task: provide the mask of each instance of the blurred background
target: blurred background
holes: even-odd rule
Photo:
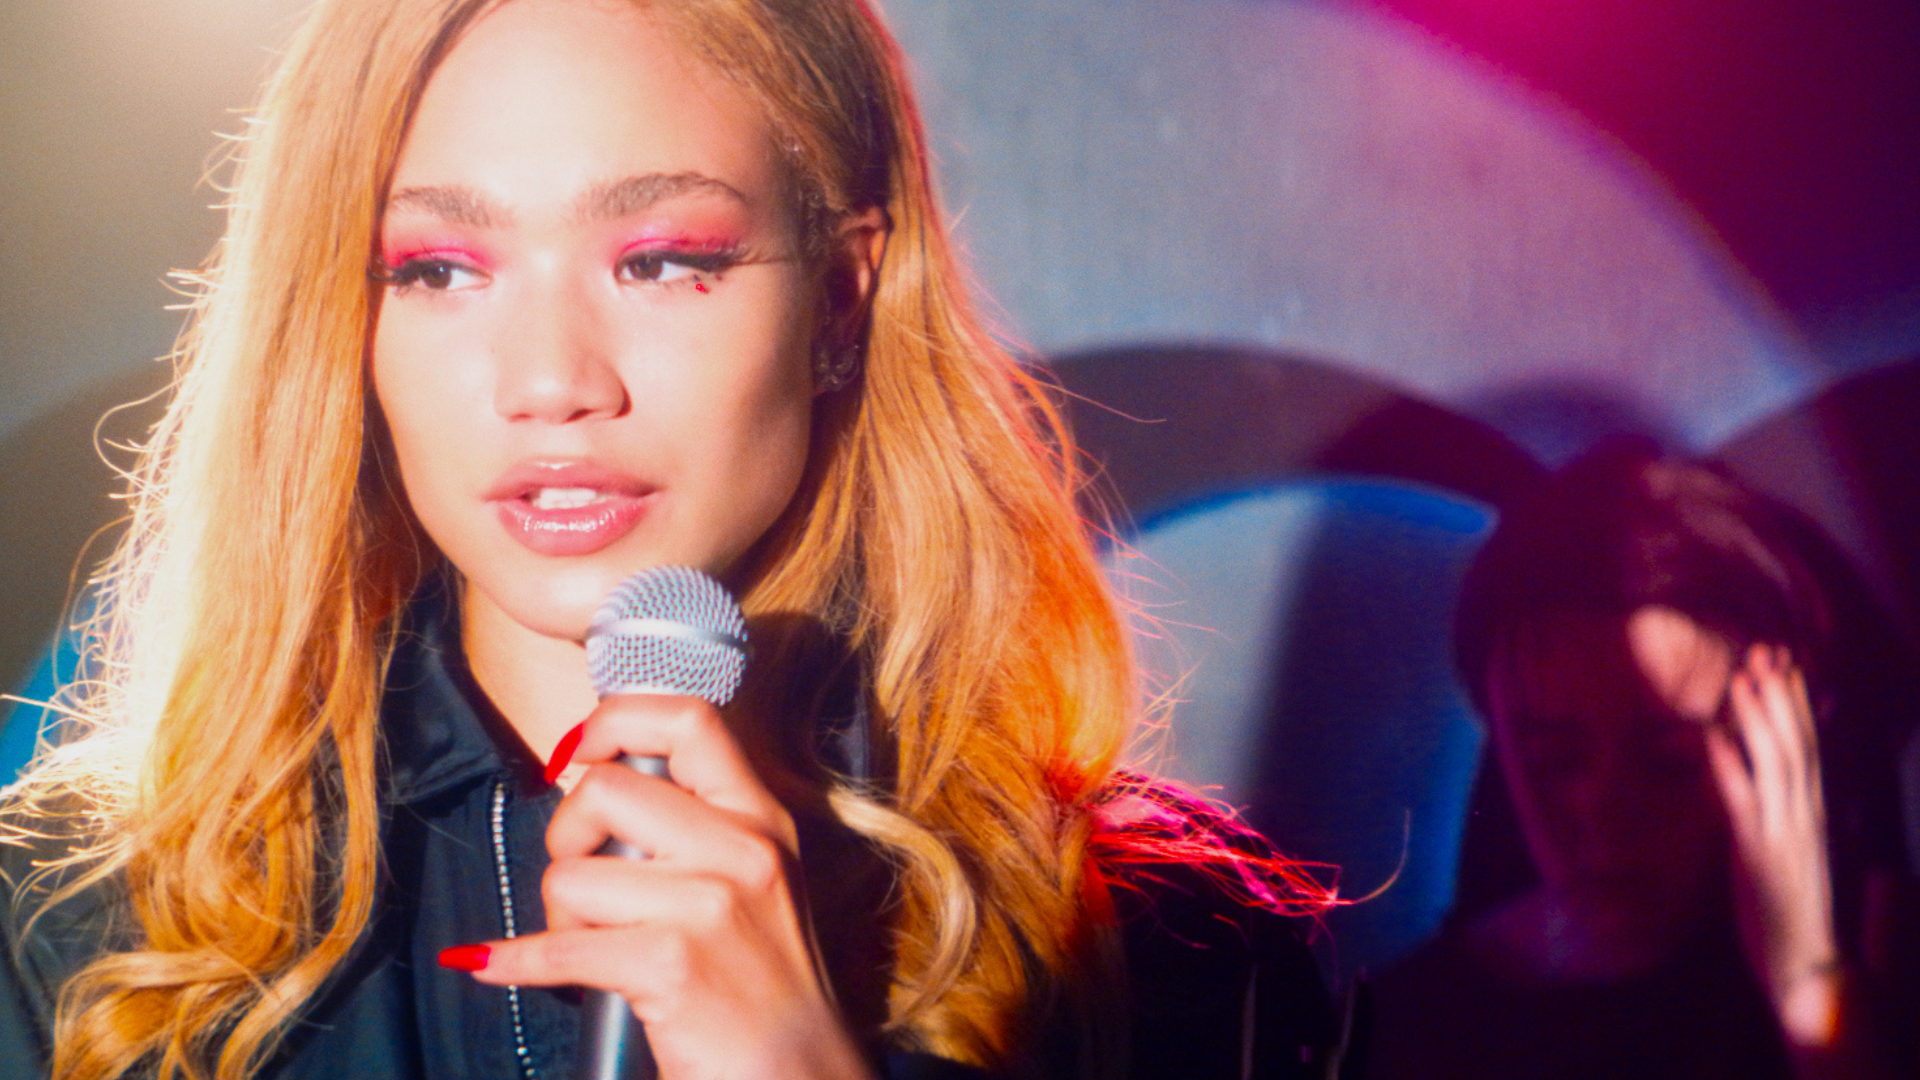
[[[1887,603],[1911,623],[1920,589],[1914,438],[1920,290],[1920,4],[1890,0],[880,0],[908,53],[932,131],[945,195],[1002,332],[1078,392],[1074,421],[1117,492],[1143,559],[1115,554],[1115,577],[1183,631],[1163,637],[1165,669],[1192,670],[1186,708],[1163,747],[1170,767],[1243,803],[1284,780],[1230,767],[1280,710],[1334,708],[1312,680],[1347,686],[1390,634],[1406,664],[1360,712],[1415,711],[1424,763],[1451,779],[1380,803],[1365,831],[1379,854],[1339,856],[1361,892],[1391,875],[1399,848],[1440,853],[1396,894],[1421,911],[1446,907],[1481,735],[1450,679],[1445,637],[1452,582],[1503,502],[1535,475],[1611,434],[1640,433],[1678,451],[1711,455],[1825,523]],[[95,428],[108,407],[160,389],[181,299],[168,271],[199,265],[219,233],[221,192],[205,180],[304,4],[284,0],[0,0],[0,597],[0,678],[24,677],[56,628],[85,539],[116,516],[100,443],[138,440],[155,413],[138,406]],[[1384,746],[1406,743],[1396,720],[1349,737]],[[1385,594],[1410,618],[1348,615]],[[1380,957],[1403,950],[1418,928],[1381,931]],[[1265,802],[1268,827],[1320,841]],[[1325,627],[1346,618],[1351,656]]]

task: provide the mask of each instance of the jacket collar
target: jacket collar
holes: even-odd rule
[[[381,714],[386,797],[395,804],[417,802],[484,777],[516,777],[535,784],[543,769],[475,684],[465,664],[453,582],[448,575],[432,575],[408,605],[389,666]],[[826,685],[814,716],[814,751],[827,768],[860,784],[870,785],[890,774],[889,762],[874,760],[874,746],[858,663],[822,664]]]
[[[480,694],[465,666],[453,584],[437,574],[425,584],[410,603],[395,644],[384,691],[381,719],[387,797],[396,803],[416,802],[483,777],[539,771],[537,764]]]

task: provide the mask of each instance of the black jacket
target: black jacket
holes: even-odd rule
[[[485,705],[459,664],[457,631],[428,604],[417,604],[415,626],[397,647],[384,705],[384,883],[373,924],[351,958],[310,1006],[262,1075],[277,1080],[507,1080],[567,1077],[573,1060],[579,995],[565,991],[491,988],[435,963],[441,948],[543,929],[540,884],[547,860],[543,834],[561,793],[541,780],[539,766]],[[1318,970],[1288,919],[1233,904],[1205,874],[1174,866],[1117,891],[1126,949],[1132,1076],[1145,1080],[1317,1076],[1332,1024]],[[49,912],[21,936],[37,896],[0,908],[6,948],[0,959],[0,1078],[46,1076],[54,997],[63,980],[107,944],[112,889],[96,887]],[[885,896],[884,874],[849,872],[849,865],[884,866],[847,857],[859,844],[829,822],[801,820],[802,856],[823,951],[854,1030],[876,1032],[884,1000],[886,946],[872,906]],[[885,1045],[874,1035],[874,1057],[889,1080],[979,1077],[978,1071]],[[0,847],[7,902],[34,860],[57,852],[52,841],[36,847]],[[1045,1038],[1061,1077],[1073,1075],[1070,1040],[1056,1031]]]

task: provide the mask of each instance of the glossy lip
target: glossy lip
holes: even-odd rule
[[[657,487],[625,473],[586,462],[539,462],[524,463],[507,471],[483,494],[510,536],[536,554],[551,556],[584,556],[603,550],[631,532],[656,500]],[[540,510],[530,501],[541,488],[591,488],[607,496],[602,501],[583,507]]]

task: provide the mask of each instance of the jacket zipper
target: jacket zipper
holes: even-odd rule
[[[517,936],[517,930],[506,834],[506,809],[509,780],[499,779],[495,783],[492,795],[490,817],[491,833],[504,937],[509,939]],[[514,1051],[523,1080],[537,1080],[538,1072],[532,1060],[524,1028],[519,987],[510,985],[506,988],[514,1042]]]

